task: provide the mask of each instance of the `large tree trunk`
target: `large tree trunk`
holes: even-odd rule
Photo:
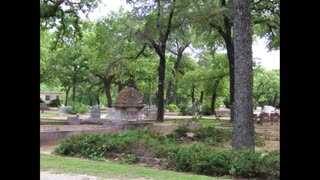
[[[158,104],[157,121],[162,122],[163,122],[164,118],[164,88],[165,70],[165,58],[166,57],[162,56],[160,58],[160,63],[158,69],[158,77],[159,75],[158,82],[158,91],[157,96]]]
[[[251,148],[254,148],[254,135],[253,112],[252,100],[253,82],[253,72],[252,68],[253,64],[252,57],[252,42],[251,27],[250,0],[233,0],[234,29],[234,48],[235,62],[234,66],[235,70],[235,81],[234,88],[235,86],[234,107],[234,114],[233,147],[239,150]]]
[[[68,106],[69,94],[71,88],[68,86],[66,89],[66,93],[65,102],[65,106]]]

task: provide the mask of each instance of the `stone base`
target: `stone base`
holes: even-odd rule
[[[149,127],[153,125],[153,123],[147,122],[130,122],[130,121],[127,123],[120,123],[122,122],[117,123],[113,122],[109,123],[103,123],[103,127],[111,127],[117,129],[124,129],[122,130],[129,129],[137,129],[142,128]]]

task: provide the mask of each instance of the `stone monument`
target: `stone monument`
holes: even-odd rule
[[[148,124],[149,123],[144,123],[143,115],[143,111],[142,110],[144,106],[143,101],[143,96],[141,96],[137,90],[133,88],[128,88],[121,91],[120,91],[116,99],[114,107],[111,118],[112,122],[113,123],[105,123],[104,126],[110,126],[123,128],[142,127]]]

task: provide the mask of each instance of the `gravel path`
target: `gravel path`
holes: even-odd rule
[[[94,176],[89,176],[85,174],[77,174],[59,173],[55,173],[48,171],[43,171],[41,172],[40,173],[40,179],[43,180],[99,180],[99,179],[101,180],[101,178],[97,179],[99,178]]]

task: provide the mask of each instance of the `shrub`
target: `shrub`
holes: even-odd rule
[[[255,134],[254,137],[254,142],[256,146],[261,147],[265,146],[266,144],[264,140],[265,139],[263,139],[257,134]]]
[[[135,154],[129,154],[123,153],[120,155],[120,159],[122,163],[129,164],[133,164],[137,162],[138,162],[139,159],[138,158]]]
[[[55,100],[51,100],[49,104],[50,107],[59,107],[57,106],[61,105],[60,100],[58,99],[53,99]]]
[[[175,129],[171,132],[173,133],[168,134],[167,137],[172,140],[174,141],[178,140],[182,137],[186,137],[187,136],[186,134],[187,132],[191,132],[191,130],[185,125],[179,125],[178,128]]]
[[[204,105],[203,103],[202,109],[200,113],[203,115],[211,115],[211,105],[207,103],[205,103]]]
[[[178,108],[175,104],[169,104],[168,108],[169,110],[169,112],[175,112],[173,111],[178,110]]]
[[[71,110],[71,114],[75,114],[80,113],[78,114],[83,114],[87,112],[88,112],[89,108],[89,106],[78,102],[75,102],[72,106]]]
[[[201,141],[209,145],[217,145],[224,142],[232,139],[232,132],[228,130],[220,129],[216,129],[215,127],[209,126],[207,127],[203,127],[199,129],[199,130],[195,132],[195,137],[199,139]]]

